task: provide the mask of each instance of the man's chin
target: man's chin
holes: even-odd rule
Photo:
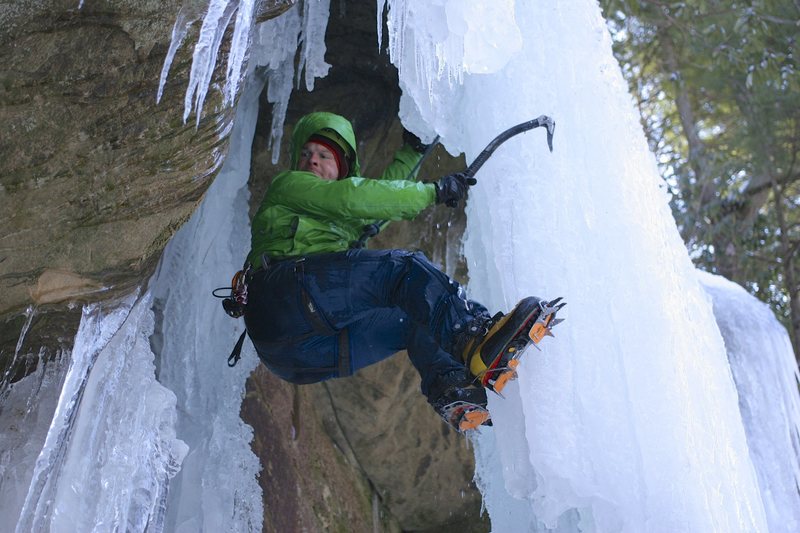
[[[299,169],[299,170],[314,174],[316,176],[321,179],[331,181],[336,181],[336,178],[327,178],[323,175],[321,171],[316,170],[312,169]]]
[[[316,171],[311,169],[298,169],[298,170],[306,172],[313,174],[318,177],[322,178],[322,177],[319,172]]]

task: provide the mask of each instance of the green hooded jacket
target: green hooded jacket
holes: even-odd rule
[[[297,122],[291,140],[291,168],[297,168],[301,148],[312,134],[325,130],[327,136],[336,138],[339,144],[345,143],[351,154],[348,177],[333,181],[325,180],[310,172],[294,170],[282,172],[275,177],[252,221],[251,249],[247,260],[255,267],[260,266],[262,253],[269,257],[290,257],[347,250],[352,242],[358,240],[366,225],[382,220],[412,219],[436,201],[434,184],[426,184],[406,179],[422,156],[406,144],[396,152],[393,161],[378,179],[359,177],[360,167],[356,151],[356,141],[350,121],[341,116],[325,112],[317,112],[305,116]]]

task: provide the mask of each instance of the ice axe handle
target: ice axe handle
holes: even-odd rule
[[[467,177],[473,177],[499,146],[512,137],[519,134],[544,125],[547,129],[547,141],[549,150],[553,152],[553,146],[552,142],[555,126],[555,121],[546,115],[542,115],[534,119],[514,126],[506,130],[493,139],[464,172]]]

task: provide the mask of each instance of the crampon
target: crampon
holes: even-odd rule
[[[485,406],[463,401],[458,401],[447,405],[440,409],[440,414],[447,423],[462,433],[476,429],[482,425],[491,425],[490,413]]]
[[[518,326],[508,331],[503,331],[502,321],[511,316],[513,312],[502,318],[498,324],[502,338],[491,341],[492,346],[497,347],[488,354],[484,350],[474,356],[470,366],[472,372],[484,387],[499,394],[510,381],[516,379],[521,356],[530,343],[536,346],[545,336],[554,336],[550,330],[564,319],[556,319],[556,313],[567,304],[562,302],[560,297],[548,302],[539,300],[524,311],[525,315],[519,322]]]
[[[468,386],[464,387],[452,387],[437,401],[433,405],[437,413],[450,425],[460,432],[466,432],[477,428],[482,425],[491,425],[490,414],[486,407],[487,401],[486,392],[482,387]]]

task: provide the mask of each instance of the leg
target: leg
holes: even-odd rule
[[[465,366],[443,350],[423,328],[413,327],[409,333],[407,348],[410,360],[421,376],[421,392],[430,399],[431,387],[439,377],[455,372],[465,375]]]
[[[341,329],[380,308],[399,308],[419,327],[426,331],[443,350],[450,352],[455,339],[475,318],[487,318],[486,310],[481,306],[470,306],[457,282],[451,280],[427,260],[423,254],[397,250],[352,250],[347,252],[312,256],[296,266],[300,269],[304,287],[327,322],[335,330]]]
[[[457,371],[465,376],[465,366],[443,350],[426,331],[412,323],[404,313],[396,308],[377,310],[366,317],[349,325],[348,328],[354,372],[360,369],[380,361],[403,349],[407,349],[410,360],[420,375],[422,393],[428,397],[431,384],[438,376]]]
[[[423,379],[423,391],[427,394],[427,388],[434,376],[456,368],[464,369],[463,365],[457,363],[423,330],[419,328],[398,307],[381,307],[359,313],[352,321],[341,320],[327,308],[336,306],[330,301],[337,291],[327,291],[323,294],[315,294],[312,304],[316,314],[326,314],[314,320],[308,318],[311,314],[303,296],[304,287],[293,263],[282,263],[259,273],[249,282],[250,295],[245,316],[248,331],[260,357],[268,368],[283,379],[295,383],[309,383],[349,374],[386,358],[408,347],[411,359]],[[346,268],[337,270],[335,261],[326,273],[331,277],[338,275],[348,280],[352,279]],[[347,367],[342,373],[340,366],[342,350],[348,353]],[[328,329],[329,317],[332,324]],[[312,279],[307,274],[305,280]]]
[[[486,403],[486,390],[479,386],[475,387],[472,379],[468,378],[465,366],[440,348],[427,331],[410,322],[402,311],[395,309],[379,309],[367,317],[348,326],[351,335],[354,370],[376,362],[391,354],[380,351],[390,346],[401,347],[405,345],[412,363],[420,374],[422,391],[435,411],[460,432],[490,423]]]
[[[464,300],[458,284],[437,269],[422,255],[399,250],[361,251],[319,255],[296,261],[284,261],[256,274],[250,283],[250,298],[245,316],[248,332],[265,364],[283,379],[298,383],[308,383],[350,373],[387,357],[407,346],[412,362],[421,375],[423,392],[427,395],[442,388],[440,376],[451,374],[464,375],[464,366],[446,351],[458,333],[467,329],[465,325],[489,314],[482,305]]]

